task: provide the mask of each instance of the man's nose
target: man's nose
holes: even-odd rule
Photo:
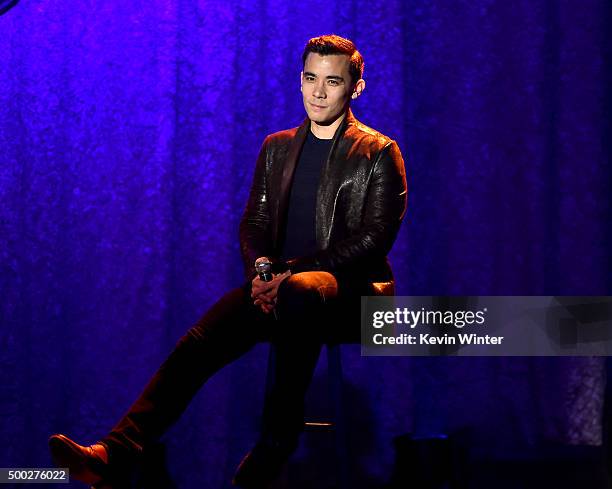
[[[326,97],[325,86],[323,82],[319,81],[320,82],[316,82],[314,89],[313,94],[316,98],[324,98]]]

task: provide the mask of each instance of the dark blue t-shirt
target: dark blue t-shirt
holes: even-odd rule
[[[287,259],[310,254],[316,252],[316,232],[315,223],[316,199],[321,170],[327,160],[332,144],[333,139],[319,139],[309,131],[301,152],[294,175],[290,195],[285,240],[283,251],[283,258]]]

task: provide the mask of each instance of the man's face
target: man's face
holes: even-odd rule
[[[318,125],[330,125],[343,115],[350,100],[352,91],[351,78],[349,71],[349,57],[345,55],[327,55],[323,56],[317,53],[308,53],[301,77],[301,87],[305,109],[310,119]]]

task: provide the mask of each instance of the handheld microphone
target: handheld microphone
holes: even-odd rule
[[[261,281],[267,282],[272,281],[273,277],[271,270],[272,265],[268,258],[264,257],[259,257],[255,262],[255,269]]]
[[[255,262],[255,269],[260,279],[264,282],[269,282],[273,279],[273,275],[271,270],[272,264],[267,257],[259,257]],[[278,315],[276,309],[273,309],[273,313],[275,320],[278,320]]]

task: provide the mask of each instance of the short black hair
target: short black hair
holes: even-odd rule
[[[350,40],[334,34],[329,35],[324,35],[310,39],[304,49],[302,56],[303,66],[305,66],[306,59],[310,53],[316,53],[324,56],[329,55],[340,54],[349,56],[350,61],[349,70],[353,84],[363,77],[364,67],[364,61],[362,55],[357,49],[354,43]]]

